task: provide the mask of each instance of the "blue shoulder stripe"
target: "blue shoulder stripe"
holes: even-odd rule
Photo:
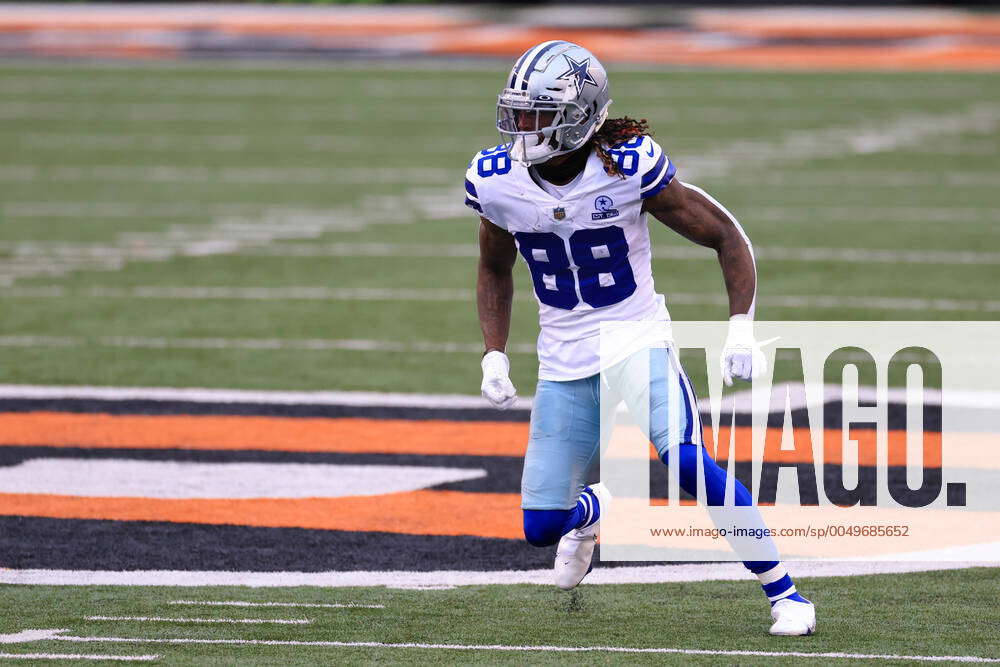
[[[553,48],[566,43],[563,41],[555,41],[539,51],[527,66],[522,76],[522,81],[521,90],[527,90],[528,86],[528,79],[531,73],[542,56]]]
[[[476,201],[467,197],[464,201],[465,205],[481,213],[483,212],[480,204]]]
[[[649,186],[660,173],[663,167],[666,157],[662,151],[660,157],[653,168],[652,168],[644,174],[641,180],[641,189]]]
[[[470,196],[478,199],[478,195],[476,189],[472,183],[467,178],[465,181],[465,190]]]
[[[674,176],[676,171],[674,164],[670,162],[666,171],[662,179],[660,179],[658,183],[645,192],[641,192],[641,198],[644,199],[651,197],[657,194],[666,187],[670,183]]]

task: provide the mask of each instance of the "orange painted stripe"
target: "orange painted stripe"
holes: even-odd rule
[[[0,515],[132,521],[152,521],[264,527],[289,527],[349,531],[368,531],[426,535],[463,535],[494,538],[523,539],[519,494],[479,493],[423,490],[392,494],[337,498],[278,499],[172,499],[84,497],[35,494],[0,494]]]
[[[32,412],[28,413],[0,413],[0,442],[4,445],[71,446],[102,448],[178,448],[204,450],[260,450],[361,453],[409,453],[435,455],[523,456],[528,438],[528,424],[521,423],[391,420],[348,418],[293,418],[249,416],[126,415]]]
[[[528,437],[528,425],[524,423],[395,420],[349,418],[295,418],[248,416],[121,415],[45,412],[0,413],[0,445],[106,448],[232,450],[494,456],[523,456]],[[903,465],[905,461],[905,432],[889,431],[889,465]],[[842,464],[841,430],[826,429],[823,441],[830,443],[826,452],[826,463]],[[875,465],[873,431],[856,431],[853,435],[869,447],[862,447],[860,465]],[[782,452],[769,460],[784,463],[801,463],[810,461],[809,449],[800,444],[797,451]],[[737,460],[749,460],[750,427],[736,427]],[[927,457],[926,465],[941,466],[941,433],[926,433],[926,445],[936,453]],[[808,429],[793,429],[796,442],[808,443],[810,435]],[[780,437],[780,430],[770,429],[767,438]],[[728,442],[728,430],[722,429],[722,440]],[[650,459],[657,457],[650,447]]]

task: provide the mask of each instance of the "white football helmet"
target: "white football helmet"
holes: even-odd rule
[[[568,153],[582,146],[605,121],[610,100],[606,71],[596,57],[586,49],[573,43],[555,40],[537,44],[519,57],[509,75],[507,85],[498,97],[497,126],[510,158],[525,165],[542,163],[554,156]]]

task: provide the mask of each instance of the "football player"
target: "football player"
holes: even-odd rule
[[[706,192],[675,177],[675,166],[649,133],[644,121],[607,117],[610,100],[606,70],[592,53],[576,44],[555,40],[535,45],[517,59],[497,100],[497,126],[503,143],[477,153],[467,170],[465,203],[479,214],[478,312],[484,340],[482,394],[497,408],[506,409],[516,401],[506,351],[513,295],[512,267],[519,252],[528,266],[539,306],[540,332],[537,344],[539,370],[522,479],[522,506],[526,541],[538,547],[558,544],[555,562],[555,584],[567,590],[577,586],[590,570],[601,515],[612,499],[603,484],[585,485],[585,477],[600,447],[600,381],[599,334],[601,321],[669,322],[663,297],[654,291],[647,213],[686,238],[717,252],[730,302],[730,331],[721,360],[724,382],[757,377],[767,362],[751,333],[757,280],[751,243],[734,217]],[[692,387],[680,366],[675,349],[669,347],[650,350],[650,438],[664,462],[678,465],[681,488],[695,495],[697,462],[702,461],[709,504],[721,504],[728,476],[702,447],[700,418]],[[771,604],[772,634],[807,635],[815,629],[814,605],[799,594],[780,561],[744,561],[757,577]],[[752,506],[751,494],[735,479],[737,506]]]

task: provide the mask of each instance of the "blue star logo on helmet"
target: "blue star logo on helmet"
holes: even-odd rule
[[[567,80],[571,78],[575,78],[578,86],[581,89],[587,84],[598,86],[597,82],[589,72],[590,59],[588,58],[582,61],[576,61],[568,55],[564,55],[569,65],[569,69],[557,77],[560,80]]]

